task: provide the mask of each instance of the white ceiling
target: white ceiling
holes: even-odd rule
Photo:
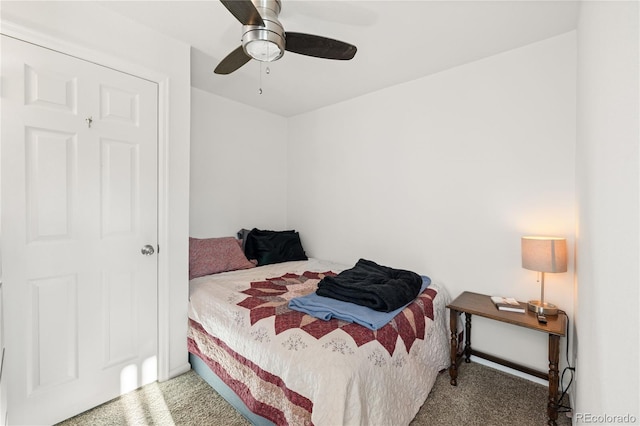
[[[554,36],[575,29],[577,20],[577,2],[560,0],[459,1],[399,0],[374,1],[366,0],[282,0],[282,9],[279,18],[286,31],[310,33],[349,42],[359,47],[355,58],[350,61],[336,61],[314,58],[287,52],[280,60],[270,63],[252,61],[230,75],[215,75],[213,70],[220,60],[240,45],[241,25],[218,0],[183,1],[106,1],[103,6],[192,46],[192,86],[205,90],[230,99],[287,117],[339,102]]]

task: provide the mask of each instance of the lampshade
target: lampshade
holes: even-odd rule
[[[522,267],[533,271],[557,273],[567,271],[567,254],[566,239],[555,237],[538,237],[528,236],[521,239]]]

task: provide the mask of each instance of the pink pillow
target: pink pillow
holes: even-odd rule
[[[235,270],[252,268],[256,266],[246,258],[237,239],[233,237],[229,237],[202,239],[198,239],[189,237],[189,279],[216,273]]]

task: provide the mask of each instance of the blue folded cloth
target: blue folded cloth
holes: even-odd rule
[[[397,309],[390,312],[377,311],[368,307],[356,304],[318,295],[315,292],[308,295],[291,299],[288,305],[290,309],[305,313],[311,316],[327,321],[334,318],[362,325],[372,330],[376,330],[382,327],[388,323],[406,307],[409,303]],[[431,283],[430,277],[422,276],[422,285],[418,295],[422,293]]]

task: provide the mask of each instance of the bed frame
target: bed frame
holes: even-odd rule
[[[201,358],[194,354],[189,353],[189,361],[193,370],[202,378],[221,396],[247,419],[252,425],[259,426],[275,426],[275,424],[269,420],[252,412],[248,408],[232,389],[223,382],[208,366]]]

